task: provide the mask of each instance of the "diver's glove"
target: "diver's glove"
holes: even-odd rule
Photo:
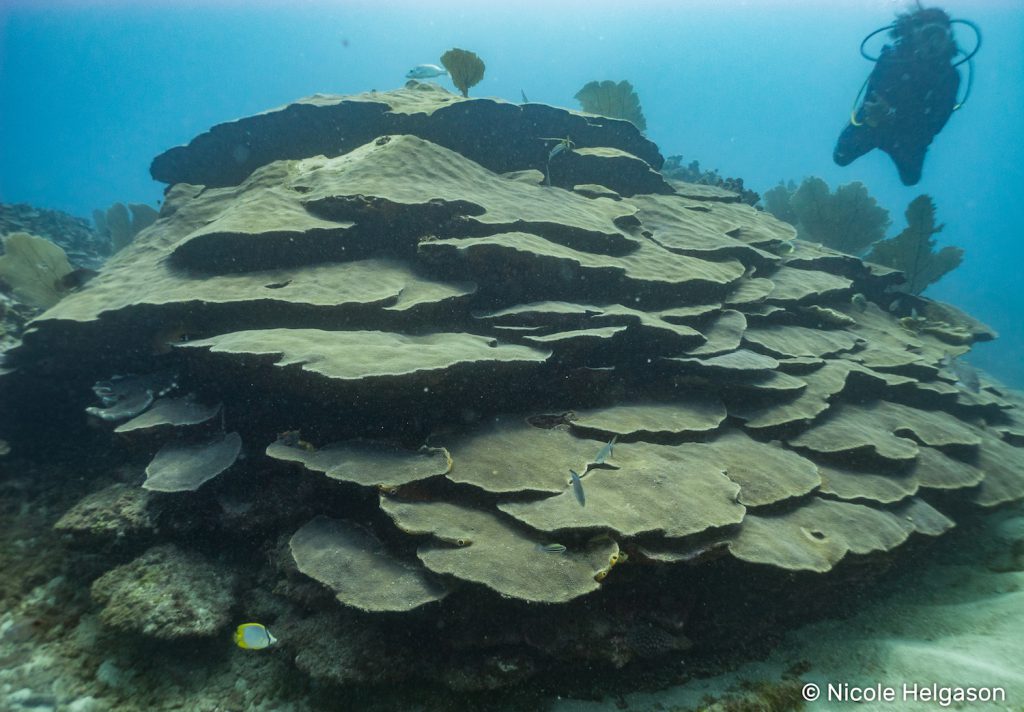
[[[873,128],[883,125],[889,122],[895,114],[895,110],[887,100],[877,94],[873,93],[871,98],[865,101],[862,108],[862,122]]]

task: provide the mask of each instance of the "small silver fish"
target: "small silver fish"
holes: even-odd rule
[[[549,161],[564,152],[571,152],[575,145],[570,139],[566,138],[561,140],[553,147],[549,153],[548,159]]]
[[[595,464],[603,464],[613,453],[614,446],[617,441],[617,434],[612,439],[601,448],[594,460]]]
[[[570,469],[572,487],[575,497],[581,506],[585,506],[586,499],[581,480],[579,474]]]
[[[949,370],[955,375],[958,384],[962,386],[972,393],[980,393],[980,379],[976,370],[968,363],[947,353],[941,360],[941,365]]]
[[[547,544],[537,544],[536,549],[538,551],[546,553],[563,554],[566,550],[566,546],[556,543],[549,543]]]
[[[447,75],[448,71],[440,66],[431,64],[422,64],[416,66],[409,70],[405,76],[409,79],[423,79],[434,78]]]

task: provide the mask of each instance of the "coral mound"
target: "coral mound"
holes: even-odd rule
[[[974,509],[1024,499],[1021,401],[982,375],[974,392],[943,364],[993,333],[953,308],[890,291],[899,273],[798,238],[793,227],[745,204],[732,192],[659,179],[659,154],[633,124],[537,105],[521,107],[415,85],[395,92],[313,99],[217,128],[153,162],[156,178],[189,182],[171,186],[159,219],[116,255],[99,276],[34,321],[1,384],[54,379],[80,386],[77,404],[53,398],[52,408],[85,407],[90,385],[101,397],[129,383],[160,411],[126,429],[149,436],[149,490],[168,510],[157,537],[182,541],[198,535],[237,549],[253,564],[246,587],[268,590],[325,620],[315,631],[284,612],[277,634],[309,674],[381,681],[431,674],[429,665],[327,672],[308,644],[351,662],[351,650],[329,636],[369,637],[389,660],[403,660],[414,646],[466,664],[441,676],[453,686],[487,688],[558,668],[549,659],[623,666],[631,660],[726,647],[829,601],[845,580],[870,581],[907,546],[941,535]],[[187,559],[192,591],[206,591],[207,617],[164,614],[161,608],[128,608],[116,589],[145,568],[138,562],[104,575],[93,588],[108,623],[156,636],[209,634],[222,624],[229,586],[211,565]],[[545,186],[538,178],[550,138],[571,134],[580,161]],[[188,557],[169,544],[148,553],[154,573]]]
[[[186,552],[169,544],[152,548],[132,562],[109,571],[94,582],[92,588],[93,599],[104,607],[101,613],[101,621],[115,629],[140,633],[159,639],[211,636],[220,632],[227,623],[231,607],[234,603],[234,577],[197,554]]]

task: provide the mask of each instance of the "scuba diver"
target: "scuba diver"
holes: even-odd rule
[[[980,31],[974,23],[964,20],[952,20],[946,12],[937,8],[922,8],[919,1],[915,10],[899,15],[893,24],[872,32],[861,42],[861,55],[876,64],[855,100],[849,123],[839,137],[833,155],[834,162],[843,167],[877,147],[890,156],[896,165],[903,185],[914,185],[919,181],[927,148],[945,125],[953,112],[962,107],[969,94],[973,75],[973,64],[969,64],[967,86],[963,99],[958,99],[961,81],[957,66],[972,60],[981,45]],[[969,54],[959,48],[953,35],[952,24],[965,24],[975,32],[975,46]],[[887,30],[894,43],[884,45],[878,57],[871,57],[865,51],[865,45],[871,38]]]

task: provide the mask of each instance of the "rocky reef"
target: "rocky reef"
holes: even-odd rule
[[[170,639],[209,636],[222,629],[228,623],[233,601],[233,580],[197,554],[184,552],[171,543],[153,548],[129,563],[106,572],[93,583],[91,591],[93,599],[103,607],[100,617],[102,622],[114,629],[138,633],[158,639]]]
[[[98,232],[85,220],[60,211],[37,208],[27,204],[0,204],[0,365],[5,353],[17,345],[27,322],[89,278],[111,252],[110,236]]]
[[[64,250],[72,264],[77,267],[95,269],[101,266],[111,250],[109,238],[99,233],[84,219],[72,216],[61,211],[39,208],[24,204],[10,204],[0,203],[0,235],[23,232],[46,238],[58,245]]]
[[[158,221],[112,258],[97,277],[31,322],[0,380],[0,435],[24,453],[60,433],[108,442],[132,474],[113,487],[104,480],[57,525],[68,536],[109,543],[110,561],[88,580],[103,622],[121,631],[151,637],[227,636],[228,619],[263,621],[306,675],[333,684],[436,683],[455,690],[490,690],[540,679],[550,686],[586,684],[630,665],[686,661],[688,674],[748,651],[808,618],[833,612],[907,555],[984,509],[1024,499],[1024,424],[1020,397],[983,376],[971,389],[946,364],[995,333],[955,308],[895,291],[901,273],[797,238],[793,227],[746,204],[733,191],[664,178],[657,148],[630,123],[538,105],[465,98],[413,81],[403,90],[346,97],[320,96],[217,127],[153,161],[153,176],[170,183]],[[550,139],[564,136],[574,145],[551,159]],[[571,681],[558,671],[585,662]]]

